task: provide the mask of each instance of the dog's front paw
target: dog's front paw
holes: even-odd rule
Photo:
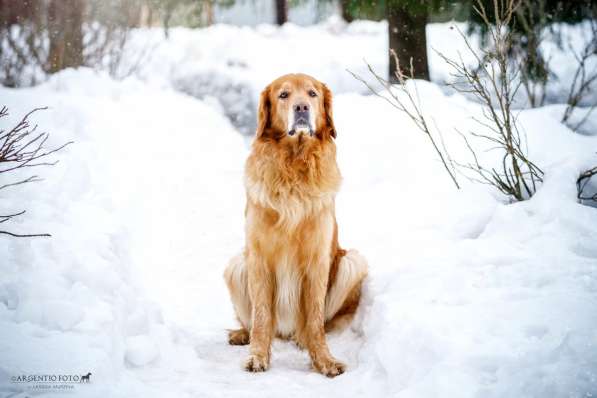
[[[267,370],[269,366],[269,360],[268,356],[264,355],[255,354],[251,354],[247,359],[245,363],[245,370],[252,372],[262,372]]]
[[[344,373],[346,369],[346,365],[330,357],[326,359],[321,360],[313,361],[313,367],[319,372],[327,377],[333,378]]]

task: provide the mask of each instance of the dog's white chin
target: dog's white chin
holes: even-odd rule
[[[309,134],[311,129],[307,126],[298,126],[294,129],[297,135],[298,134],[303,133],[308,135]]]

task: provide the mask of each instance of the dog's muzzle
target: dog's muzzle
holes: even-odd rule
[[[312,137],[314,132],[311,124],[309,104],[304,103],[293,105],[293,119],[294,121],[288,133],[288,135],[292,136],[296,134],[301,132],[310,134],[308,135]]]

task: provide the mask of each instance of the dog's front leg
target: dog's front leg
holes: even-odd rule
[[[246,370],[254,372],[266,371],[269,366],[271,348],[271,344],[273,333],[273,304],[274,290],[273,277],[265,261],[254,256],[248,256],[247,262],[248,270],[248,285],[252,306],[250,338],[250,354],[245,365]]]
[[[325,319],[324,311],[328,280],[328,268],[323,261],[320,265],[316,265],[309,271],[305,273],[301,297],[303,321],[299,332],[299,342],[308,349],[312,362],[313,367],[322,374],[328,377],[334,377],[341,374],[345,371],[345,365],[334,358],[331,354],[327,344],[324,327]]]

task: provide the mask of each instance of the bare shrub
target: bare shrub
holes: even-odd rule
[[[2,60],[0,64],[0,84],[13,87],[33,85],[43,81],[48,75],[69,67],[85,66],[106,71],[115,78],[123,78],[135,72],[152,51],[152,46],[148,44],[137,53],[133,54],[126,50],[130,39],[131,28],[138,25],[140,18],[140,9],[145,0],[115,0],[108,2],[97,0],[72,0],[68,2],[61,0],[30,0],[27,7],[14,8],[13,1],[0,0],[0,56]]]
[[[150,43],[139,49],[138,53],[132,54],[129,50],[129,44],[131,40],[132,27],[136,26],[140,20],[140,9],[145,0],[120,0],[112,1],[109,7],[103,2],[95,0],[89,1],[85,21],[83,25],[84,36],[83,49],[83,64],[93,68],[107,71],[111,76],[120,79],[134,74],[155,48]]]
[[[516,94],[522,83],[518,77],[519,69],[513,66],[508,56],[512,46],[512,33],[508,26],[520,4],[520,0],[493,0],[495,20],[491,21],[480,0],[474,8],[486,25],[491,43],[489,49],[480,50],[480,54],[473,49],[467,37],[459,30],[461,36],[477,61],[475,67],[469,67],[461,59],[455,60],[438,53],[452,68],[457,82],[450,85],[460,92],[472,95],[483,105],[483,119],[473,118],[487,133],[470,132],[472,136],[487,141],[493,145],[493,149],[503,152],[500,166],[485,165],[480,161],[475,149],[465,135],[461,134],[472,157],[472,162],[464,163],[457,163],[460,169],[465,171],[465,175],[478,182],[491,185],[507,196],[518,201],[529,198],[535,193],[538,183],[542,182],[543,171],[527,157],[526,144],[520,131],[512,107]],[[466,171],[473,172],[471,176]]]
[[[234,5],[234,0],[145,0],[151,14],[151,25],[158,23],[162,26],[165,38],[169,38],[171,28],[174,26],[185,26],[194,28],[201,26],[211,26],[215,21],[215,6],[228,7]]]
[[[577,188],[577,197],[580,202],[588,201],[597,202],[597,190],[591,194],[591,193],[586,192],[588,185],[597,174],[597,166],[596,166],[581,173],[578,178],[576,182]]]
[[[440,148],[431,131],[430,125],[423,113],[421,108],[419,95],[413,79],[414,75],[414,70],[411,58],[411,63],[409,69],[409,77],[403,73],[406,68],[400,67],[399,60],[396,53],[390,49],[391,56],[396,64],[395,75],[395,83],[389,81],[380,76],[369,64],[367,64],[368,70],[378,83],[384,87],[385,96],[379,92],[364,79],[350,71],[353,77],[361,82],[375,95],[383,99],[396,109],[405,114],[413,121],[418,129],[426,135],[430,142],[434,150],[439,157],[444,167],[457,189],[460,188],[455,175],[455,170],[445,147]],[[413,80],[413,84],[407,84],[408,79]],[[439,136],[439,129],[437,132]]]
[[[588,22],[590,25],[590,33],[585,45],[579,53],[574,51],[570,44],[570,50],[577,62],[577,67],[573,76],[567,99],[567,106],[562,118],[562,123],[566,124],[574,131],[578,130],[586,121],[597,105],[593,104],[581,119],[577,123],[571,124],[570,119],[575,110],[581,103],[586,96],[591,91],[593,84],[597,82],[597,13],[593,8],[594,17]],[[594,62],[592,68],[590,68],[590,62]]]
[[[547,84],[552,74],[550,70],[550,60],[545,58],[541,50],[541,45],[544,40],[549,24],[548,14],[546,10],[546,0],[522,0],[519,7],[514,11],[519,31],[511,32],[515,37],[512,46],[510,55],[515,65],[519,68],[521,82],[529,104],[532,108],[545,105]]]
[[[46,17],[39,9],[27,7],[19,2],[10,2],[6,0],[0,0],[0,60],[0,83],[8,87],[12,87],[37,84],[46,72],[46,62],[48,58],[49,42],[48,30],[43,28]]]
[[[256,113],[257,105],[254,101],[253,91],[250,85],[246,80],[216,68],[211,70],[195,73],[185,74],[178,76],[173,79],[173,86],[180,91],[205,101],[217,101],[220,105],[223,112],[233,125],[244,135],[250,135],[254,134],[254,126],[257,121],[257,117]]]
[[[498,150],[503,153],[499,167],[483,164],[477,155],[477,151],[465,135],[461,134],[472,158],[472,162],[464,163],[456,162],[450,157],[437,128],[437,134],[442,144],[441,150],[431,131],[428,121],[422,112],[416,84],[406,85],[408,76],[401,73],[397,74],[398,83],[394,85],[380,77],[368,64],[369,70],[377,82],[385,88],[383,95],[362,78],[351,72],[354,77],[366,85],[372,93],[384,99],[397,109],[410,117],[420,131],[426,134],[455,185],[459,187],[455,174],[455,170],[474,181],[493,186],[509,198],[520,201],[529,198],[535,193],[538,183],[542,182],[543,171],[527,157],[526,144],[523,140],[512,107],[516,94],[522,83],[518,76],[517,68],[508,57],[512,50],[512,34],[508,27],[521,0],[493,0],[495,21],[490,21],[481,1],[477,1],[476,11],[485,23],[492,45],[478,54],[462,31],[458,30],[477,62],[473,67],[467,66],[462,59],[454,60],[438,53],[445,62],[452,67],[456,83],[450,84],[458,91],[472,96],[482,105],[483,119],[473,118],[485,132],[481,133],[472,131],[471,135],[493,145],[493,150]],[[401,95],[395,94],[394,89]]]
[[[24,176],[19,172],[42,166],[54,166],[58,161],[51,161],[50,156],[73,142],[68,142],[55,148],[50,149],[46,148],[46,143],[49,137],[49,133],[36,131],[37,125],[31,126],[28,119],[34,113],[48,108],[36,108],[25,115],[17,125],[7,130],[0,129],[0,191],[20,185],[40,181],[40,177],[34,174]],[[0,234],[9,235],[15,237],[28,237],[51,236],[47,233],[33,234],[19,234],[0,229]],[[0,225],[24,214],[25,209],[17,212],[4,215],[0,215]],[[8,115],[8,110],[4,105],[0,110],[0,120]],[[14,176],[12,180],[8,179]]]

